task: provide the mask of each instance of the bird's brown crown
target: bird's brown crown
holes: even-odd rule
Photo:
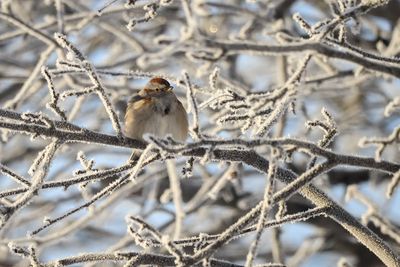
[[[168,88],[170,87],[170,83],[166,80],[160,77],[154,77],[156,78],[152,78],[149,82],[149,84],[156,85],[161,85],[161,87],[165,87]]]
[[[142,91],[143,93],[141,94],[151,95],[156,94],[169,92],[171,91],[173,87],[170,85],[168,81],[164,79],[159,77],[154,77],[156,78],[152,78],[146,85]]]

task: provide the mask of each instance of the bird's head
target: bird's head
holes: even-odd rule
[[[171,93],[173,88],[168,81],[164,79],[159,77],[155,77],[150,80],[145,86],[140,93],[141,96],[146,97],[161,97],[167,95]]]

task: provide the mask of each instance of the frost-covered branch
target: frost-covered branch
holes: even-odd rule
[[[338,266],[399,266],[399,227],[395,220],[400,178],[398,113],[399,109],[400,47],[399,0],[271,1],[174,1],[166,0],[132,1],[12,1],[1,2],[0,22],[0,138],[0,236],[1,264],[9,266],[109,265],[128,266],[148,265],[167,266],[296,266],[327,253]],[[145,142],[125,137],[123,121],[127,103],[153,77],[163,77],[175,88],[173,92],[187,109],[191,135],[187,140],[178,142],[169,136],[145,135]],[[365,212],[343,202],[345,190],[349,199],[362,202]],[[153,132],[164,126],[165,116],[151,117],[157,122]],[[128,160],[133,148],[140,155],[137,161]],[[289,226],[300,235],[294,239],[287,230]],[[311,233],[303,238],[305,224]],[[165,129],[173,130],[173,120]],[[153,101],[140,95],[140,101]]]

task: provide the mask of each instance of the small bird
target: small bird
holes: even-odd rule
[[[128,103],[125,115],[125,135],[134,139],[143,140],[143,135],[147,133],[163,138],[168,135],[171,135],[173,139],[183,142],[186,140],[188,133],[188,125],[187,114],[185,109],[172,90],[173,88],[167,80],[159,77],[155,77],[148,82],[143,89],[139,91],[137,95],[133,96]]]

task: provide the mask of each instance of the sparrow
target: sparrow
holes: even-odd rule
[[[186,110],[173,92],[173,88],[167,80],[159,77],[154,77],[136,95],[132,97],[128,103],[125,115],[125,136],[143,141],[143,135],[147,133],[163,138],[170,134],[173,139],[182,142],[186,140],[188,133],[188,123]]]

